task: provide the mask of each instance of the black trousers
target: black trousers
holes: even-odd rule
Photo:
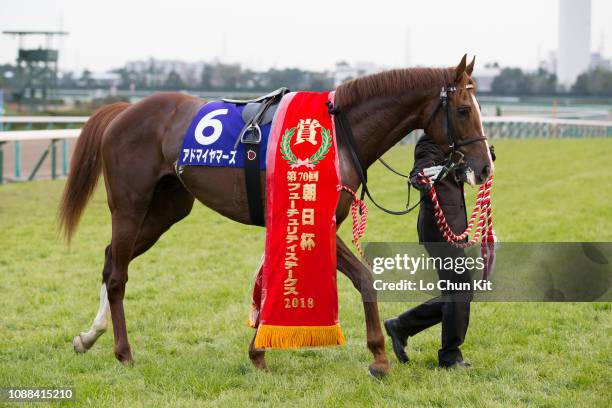
[[[441,296],[436,297],[401,314],[398,318],[402,331],[408,336],[412,336],[438,323],[442,323],[441,341],[442,345],[438,353],[439,362],[440,366],[449,366],[462,359],[460,348],[465,339],[469,323],[470,313],[470,303],[472,299],[472,291],[452,291],[442,291]],[[425,248],[431,257],[452,258],[466,257],[464,251],[447,244],[440,233],[433,216],[433,209],[426,205],[421,207],[417,227],[420,241],[424,243]],[[465,228],[465,209],[461,206],[455,206],[443,209],[452,228],[454,219],[457,232]],[[469,271],[460,274],[451,269],[442,268],[437,271],[439,279],[457,283],[471,282],[471,277]]]

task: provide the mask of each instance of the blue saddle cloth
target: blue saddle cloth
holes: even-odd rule
[[[184,137],[178,161],[178,166],[203,166],[244,168],[245,156],[245,146],[240,142],[235,149],[236,142],[245,124],[242,118],[242,112],[246,104],[236,104],[220,101],[213,101],[203,105],[192,120]],[[259,161],[261,170],[266,169],[266,150],[271,127],[271,123],[261,126],[261,144]]]

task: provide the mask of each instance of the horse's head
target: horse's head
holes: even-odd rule
[[[480,105],[476,99],[476,88],[471,76],[474,67],[475,57],[470,64],[466,66],[466,54],[454,70],[454,83],[448,85],[440,90],[439,98],[432,102],[429,112],[429,119],[425,127],[426,132],[458,165],[456,173],[459,178],[471,184],[482,184],[493,173],[494,167],[482,123]]]

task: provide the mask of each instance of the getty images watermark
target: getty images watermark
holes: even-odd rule
[[[487,279],[483,279],[485,260],[481,254],[479,244],[464,250],[451,247],[444,243],[427,244],[375,242],[364,244],[365,255],[371,264],[372,275],[362,284],[371,285],[373,291],[365,295],[367,300],[392,301],[420,301],[434,296],[458,293],[468,294],[474,301],[528,302],[532,301],[607,302],[612,301],[612,242],[534,243],[497,243],[493,265],[488,274]]]
[[[372,271],[374,275],[381,275],[387,271],[399,271],[414,277],[418,271],[431,271],[436,272],[441,270],[448,271],[458,275],[469,274],[475,270],[483,271],[485,267],[485,259],[480,256],[474,257],[462,256],[429,256],[422,253],[416,256],[404,252],[403,254],[397,253],[393,256],[377,256],[372,258]],[[440,291],[479,291],[492,290],[493,281],[482,279],[438,279],[436,283],[423,279],[401,279],[397,281],[386,281],[382,278],[375,277],[373,284],[374,289],[378,291],[432,291],[436,289]]]

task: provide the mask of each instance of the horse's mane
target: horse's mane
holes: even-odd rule
[[[434,86],[441,87],[454,83],[454,74],[455,68],[418,68],[396,69],[385,71],[351,80],[340,85],[336,89],[336,98],[343,108],[346,108],[368,99],[385,95],[390,96],[399,95],[412,90],[418,90],[429,89]]]

